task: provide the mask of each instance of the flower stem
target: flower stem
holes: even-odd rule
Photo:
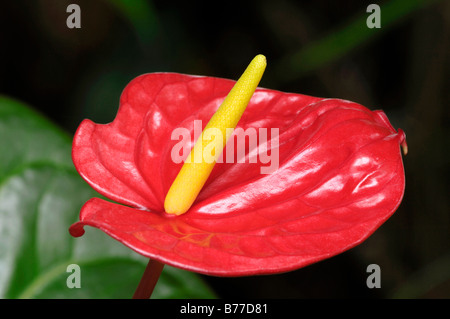
[[[150,259],[147,265],[143,275],[135,292],[132,299],[149,299],[151,296],[159,278],[164,266],[164,264],[158,261]]]

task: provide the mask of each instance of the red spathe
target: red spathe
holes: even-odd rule
[[[262,163],[223,163],[217,163],[212,173],[191,209],[180,217],[166,214],[163,207],[165,196],[182,165],[171,160],[171,149],[180,141],[170,137],[174,129],[185,127],[193,134],[195,120],[201,120],[204,127],[236,82],[230,80],[170,73],[145,74],[133,80],[122,93],[119,110],[115,120],[107,125],[96,124],[88,120],[82,122],[75,135],[73,145],[73,161],[79,173],[95,190],[119,204],[95,198],[90,200],[81,209],[80,221],[70,227],[72,236],[82,236],[84,225],[95,226],[140,254],[173,266],[209,275],[236,276],[277,273],[293,270],[338,254],[361,243],[395,212],[403,197],[405,181],[400,145],[406,146],[405,135],[402,130],[395,131],[382,111],[372,111],[356,103],[337,99],[327,99],[257,88],[237,127],[244,128],[266,128],[270,137],[270,128],[279,128],[278,169],[270,174],[261,174]]]

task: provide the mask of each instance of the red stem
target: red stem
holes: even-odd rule
[[[149,299],[151,296],[158,280],[163,269],[164,265],[158,261],[150,259],[147,265],[143,275],[135,292],[132,299]]]

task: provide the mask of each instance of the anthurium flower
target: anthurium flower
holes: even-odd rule
[[[184,163],[173,159],[173,151],[179,146],[180,138],[172,133],[180,128],[194,137],[196,121],[201,121],[203,129],[235,84],[234,80],[172,73],[153,73],[139,76],[130,82],[121,94],[119,111],[114,121],[103,126],[84,119],[75,135],[73,145],[73,161],[80,175],[97,191],[112,201],[94,198],[85,203],[80,214],[80,220],[71,226],[70,233],[75,237],[83,235],[85,225],[98,228],[140,254],[165,264],[209,275],[234,276],[277,273],[293,270],[341,253],[361,243],[386,221],[398,207],[404,194],[405,181],[400,146],[406,151],[405,133],[401,130],[395,131],[383,111],[372,111],[356,103],[339,99],[327,99],[260,88],[256,89],[236,128],[243,132],[267,132],[262,144],[246,146],[242,157],[229,161],[224,160],[216,164],[193,204],[186,213],[178,216],[165,212],[164,199]],[[261,168],[267,167],[268,154],[276,154],[276,167],[269,173],[262,173]],[[234,143],[234,148],[224,148],[223,159],[235,151],[248,139],[242,139]],[[193,137],[188,141],[189,149],[196,143]],[[271,129],[277,129],[277,135],[270,136]]]

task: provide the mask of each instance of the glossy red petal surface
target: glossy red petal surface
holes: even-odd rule
[[[216,78],[164,73],[143,75],[132,81],[124,90],[116,119],[110,124],[100,125],[84,120],[74,137],[73,158],[77,170],[97,191],[126,206],[95,199],[86,203],[81,212],[80,221],[71,227],[72,236],[81,236],[84,224],[97,227],[139,253],[177,267],[212,275],[231,276],[273,273],[292,270],[340,253],[360,243],[376,230],[398,208],[404,192],[404,173],[399,144],[404,143],[404,133],[393,129],[383,112],[370,110],[356,103],[335,99],[325,99],[258,88],[237,127],[266,129],[279,128],[279,147],[270,150],[279,154],[278,169],[270,174],[261,174],[262,161],[251,164],[247,154],[244,163],[218,163],[192,208],[184,215],[173,217],[163,212],[164,197],[183,163],[176,164],[171,159],[171,149],[180,141],[171,139],[172,130],[183,126],[193,134],[195,120],[203,120],[203,128],[235,82]],[[264,151],[257,147],[252,154],[260,155]],[[268,148],[275,145],[272,140]]]

